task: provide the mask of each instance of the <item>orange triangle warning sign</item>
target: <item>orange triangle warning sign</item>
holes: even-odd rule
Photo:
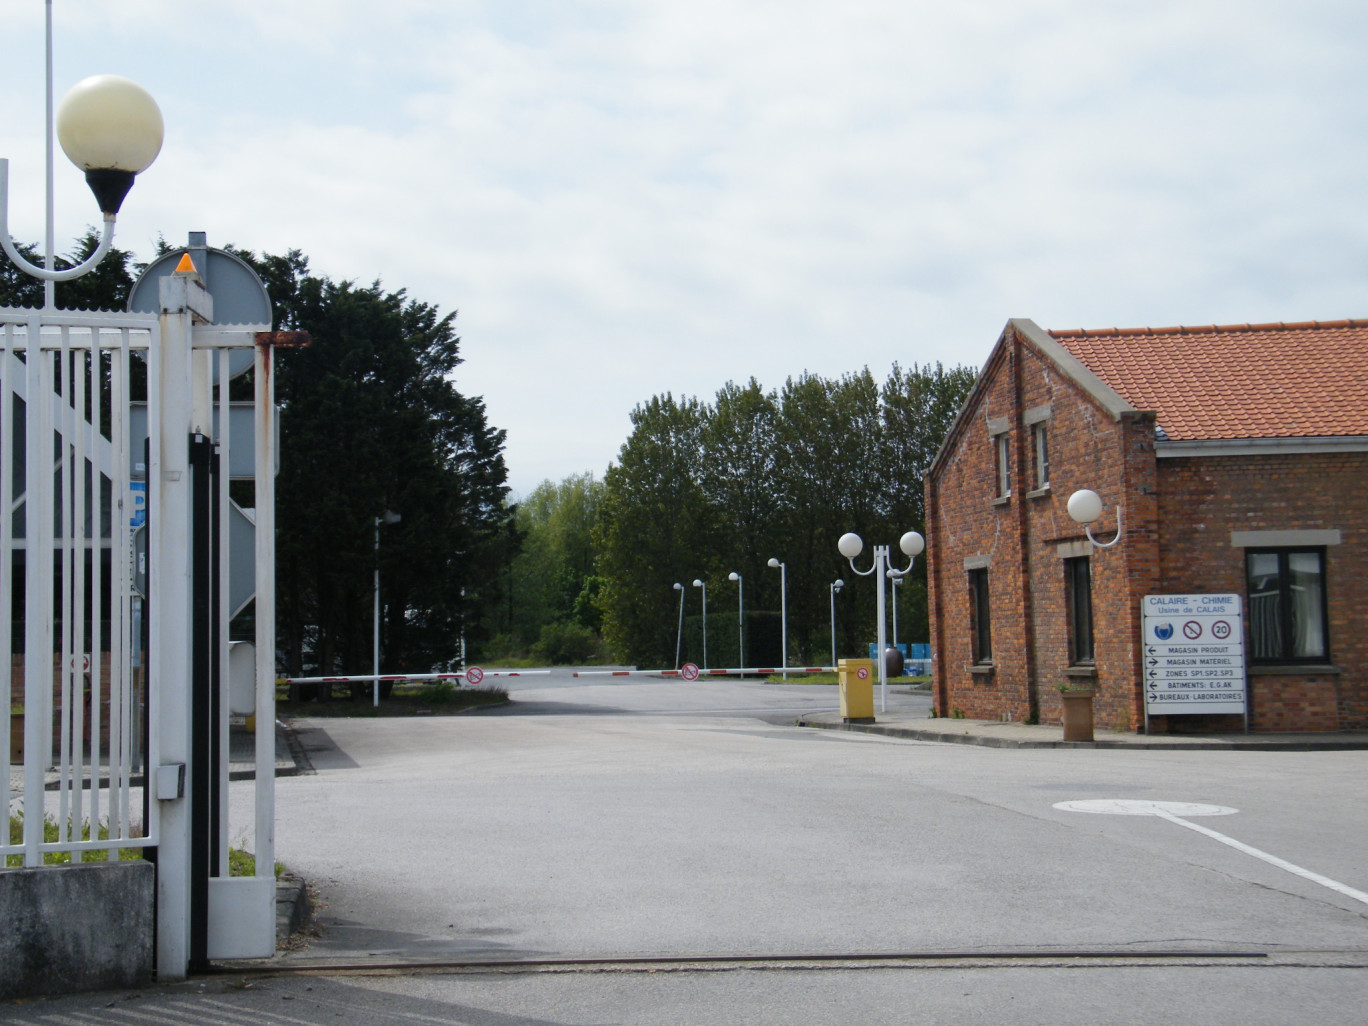
[[[174,274],[184,274],[197,275],[198,273],[189,253],[188,252],[183,254],[175,270]]]

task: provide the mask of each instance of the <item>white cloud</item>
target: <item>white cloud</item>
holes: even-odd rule
[[[56,0],[59,87],[98,69],[139,79],[163,102],[168,146],[129,198],[120,237],[144,255],[159,231],[175,242],[190,228],[261,251],[300,247],[324,274],[384,282],[459,313],[467,360],[458,384],[487,398],[492,422],[507,429],[514,485],[605,467],[626,435],[630,407],[657,392],[710,394],[730,377],[775,385],[806,368],[826,374],[901,361],[980,362],[1008,315],[1061,327],[1343,317],[1365,312],[1365,75],[1357,49],[1368,15],[1355,3],[978,0],[954,4],[873,0],[538,2],[259,2],[207,5],[159,0]],[[41,177],[41,18],[31,0],[0,0],[16,68],[0,89],[0,152],[13,158],[15,233],[34,238]],[[59,238],[69,238],[92,218],[80,184],[59,177]]]

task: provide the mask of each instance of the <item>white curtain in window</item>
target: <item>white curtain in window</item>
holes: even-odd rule
[[[1292,599],[1292,610],[1294,655],[1299,658],[1314,658],[1325,655],[1323,592],[1321,577],[1321,561],[1318,552],[1293,552],[1288,555],[1289,582]]]

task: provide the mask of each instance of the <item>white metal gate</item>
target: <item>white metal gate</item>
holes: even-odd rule
[[[8,623],[0,669],[10,694],[12,726],[22,713],[23,735],[0,737],[9,772],[8,807],[19,834],[0,838],[6,866],[117,857],[119,850],[157,848],[157,970],[163,978],[183,978],[188,967],[210,958],[264,956],[274,951],[274,475],[276,464],[270,324],[212,326],[212,300],[193,272],[160,281],[161,315],[0,309],[0,493],[10,505],[0,520],[0,623]],[[255,798],[252,823],[228,823],[231,570],[250,564],[255,584]],[[252,446],[255,532],[246,543],[231,525],[245,516],[228,495],[234,450]],[[235,418],[230,398],[230,352],[253,352],[253,418]],[[255,852],[255,877],[229,876],[229,841]],[[145,398],[145,418],[134,417],[137,401]]]
[[[145,316],[95,317],[64,313],[57,324],[51,314],[0,308],[0,491],[9,505],[0,520],[0,622],[12,625],[4,634],[0,669],[11,703],[11,730],[0,739],[9,773],[11,815],[22,813],[22,832],[9,831],[0,845],[8,865],[40,865],[51,852],[79,859],[86,853],[156,845],[157,811],[143,808],[141,766],[156,763],[156,738],[146,730],[148,666],[141,650],[141,601],[132,588],[130,508],[132,491],[128,406],[134,351],[145,356],[157,335],[158,319]]]

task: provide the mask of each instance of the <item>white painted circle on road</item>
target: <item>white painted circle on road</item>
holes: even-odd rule
[[[1074,800],[1055,803],[1053,807],[1059,810],[1099,814],[1143,816],[1164,814],[1180,817],[1214,816],[1236,814],[1238,809],[1215,805],[1181,802],[1122,799],[1093,799],[1089,800]]]

